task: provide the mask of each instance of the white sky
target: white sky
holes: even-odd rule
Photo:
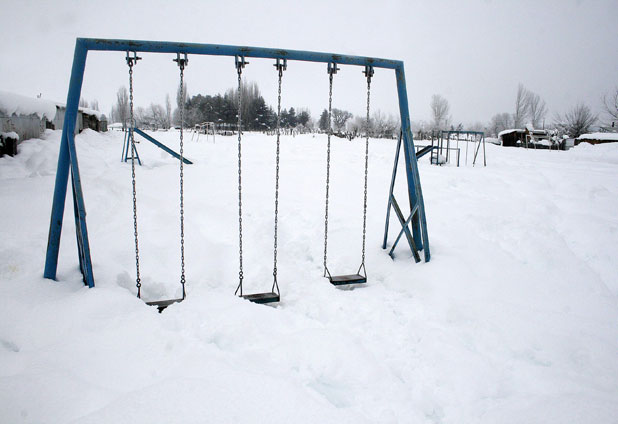
[[[310,2],[269,0],[229,1],[56,1],[0,0],[2,23],[0,27],[0,89],[65,102],[76,37],[158,40],[255,46],[318,51],[397,59],[405,61],[411,120],[430,119],[429,103],[432,94],[441,94],[449,100],[454,122],[488,122],[493,113],[512,112],[516,88],[519,81],[547,101],[551,116],[583,101],[595,111],[600,111],[601,96],[618,86],[618,0],[505,1],[360,1],[314,0]],[[90,52],[81,96],[88,100],[98,99],[102,112],[108,113],[120,85],[128,86],[127,67],[122,53]],[[283,107],[309,107],[315,119],[327,105],[327,76],[324,65],[290,62],[284,77]],[[152,102],[163,103],[167,92],[174,98],[179,73],[170,55],[150,54],[135,69],[136,105],[147,106]],[[217,94],[236,84],[233,58],[191,56],[186,75],[189,94]],[[364,109],[364,78],[359,67],[344,67],[335,80],[333,105],[361,115]],[[377,70],[372,86],[373,108],[389,113],[398,112],[394,71]],[[267,102],[276,105],[276,73],[270,60],[252,59],[243,76],[257,82]]]

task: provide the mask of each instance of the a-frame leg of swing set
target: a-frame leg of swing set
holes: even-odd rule
[[[474,152],[473,166],[475,165],[477,157],[482,142],[483,148],[483,154],[484,166],[486,166],[486,158],[485,145],[485,141],[484,134],[479,141],[476,147],[475,154]]]
[[[133,159],[136,159],[138,163],[138,165],[142,165],[136,145],[131,149],[131,137],[130,136],[131,129],[130,128],[125,131],[125,135],[123,145],[122,161],[127,162]],[[130,148],[132,151],[133,158],[129,156],[129,152]]]
[[[90,262],[90,258],[86,256],[87,249],[85,248],[84,241],[84,234],[83,234],[76,193],[76,183],[72,171],[71,173],[71,185],[73,197],[73,203],[75,222],[76,234],[76,238],[78,253],[79,265],[83,281],[85,285],[89,285],[89,281],[93,281],[92,272],[92,268],[87,266]]]
[[[418,249],[409,228],[409,225],[417,212],[419,207],[417,202],[411,211],[407,219],[404,220],[403,214],[393,194],[400,152],[403,136],[404,135],[400,132],[395,155],[393,171],[389,192],[389,198],[387,208],[384,237],[382,246],[383,250],[387,248],[388,231],[390,220],[390,212],[392,207],[402,227],[398,235],[389,252],[389,256],[394,260],[394,250],[403,234],[405,234],[410,248],[416,263],[420,262],[420,257]],[[420,152],[422,152],[421,156],[432,150],[434,146],[429,146],[429,149],[425,148]]]

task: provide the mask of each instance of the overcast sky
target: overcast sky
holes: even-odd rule
[[[496,1],[485,0],[459,1],[360,1],[281,1],[277,0],[221,1],[54,1],[0,0],[2,23],[0,27],[0,89],[65,102],[76,37],[158,40],[254,46],[318,51],[404,60],[412,121],[429,120],[431,94],[441,94],[450,102],[453,121],[467,124],[479,121],[485,123],[497,112],[512,112],[518,82],[539,94],[547,103],[550,113],[562,112],[581,101],[600,112],[601,96],[618,86],[618,0]],[[283,107],[309,107],[314,118],[327,106],[328,82],[325,64],[289,63],[284,78]],[[91,52],[88,57],[82,95],[87,100],[97,99],[105,114],[111,109],[118,87],[128,84],[127,67],[122,53]],[[137,105],[147,106],[152,102],[163,104],[167,92],[174,98],[178,80],[178,70],[170,55],[146,54],[135,70],[135,96]],[[217,94],[235,85],[236,77],[232,58],[191,56],[186,75],[189,94]],[[364,108],[364,78],[359,67],[344,67],[335,78],[333,105],[361,115]],[[377,70],[373,83],[373,108],[389,113],[398,112],[394,71]],[[270,60],[252,59],[242,76],[258,84],[267,102],[274,106],[276,99],[276,73]]]

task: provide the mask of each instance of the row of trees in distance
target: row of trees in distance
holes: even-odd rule
[[[518,84],[513,111],[497,113],[485,124],[478,122],[465,126],[461,123],[455,124],[450,114],[450,106],[447,99],[437,94],[432,97],[430,107],[432,119],[430,123],[419,121],[413,122],[413,130],[423,137],[436,130],[463,130],[484,131],[486,135],[495,137],[503,130],[516,128],[521,129],[530,124],[535,129],[552,129],[556,134],[576,137],[589,131],[600,120],[587,105],[580,102],[563,114],[554,114],[551,119],[547,119],[548,111],[545,101],[537,94],[525,88],[523,84]],[[170,96],[166,96],[164,105],[152,103],[149,107],[136,107],[134,113],[137,126],[167,129],[180,123],[179,110],[184,101],[185,109],[184,123],[187,128],[205,122],[211,122],[235,126],[237,122],[238,89],[233,87],[222,94],[188,96],[186,86],[183,94],[178,88],[176,95],[176,106],[173,111]],[[267,105],[256,82],[245,82],[241,91],[242,116],[245,130],[271,131],[275,128],[277,116],[272,106]],[[281,124],[283,128],[305,131],[326,131],[328,126],[328,113],[325,108],[316,122],[308,109],[291,107],[281,110]],[[332,112],[331,126],[336,135],[352,138],[365,133],[365,116],[355,116],[347,111],[335,108]],[[370,118],[369,133],[375,137],[392,137],[399,133],[400,118],[377,111]],[[122,122],[125,129],[128,124],[129,114],[129,97],[126,87],[121,87],[117,93],[116,104],[112,107],[111,118],[113,122]],[[618,87],[611,96],[603,96],[603,108],[610,120],[618,121]],[[89,104],[85,101],[81,106],[99,109],[96,100]]]
[[[208,95],[198,94],[190,97],[185,86],[183,94],[178,87],[176,95],[176,107],[173,112],[169,94],[166,96],[165,107],[154,103],[147,107],[135,107],[134,118],[137,126],[166,129],[180,125],[179,107],[184,103],[184,125],[191,128],[206,121],[234,126],[237,124],[238,104],[238,88],[228,89],[224,94]],[[267,105],[256,82],[244,82],[241,91],[241,101],[243,125],[245,130],[271,131],[276,127],[277,113],[272,106]],[[281,128],[313,131],[317,130],[325,132],[328,128],[328,113],[325,109],[316,123],[307,108],[288,108],[281,109]],[[356,117],[350,112],[336,108],[332,110],[331,125],[335,134],[352,138],[362,134],[366,125],[364,117]],[[370,119],[370,134],[379,137],[391,137],[399,133],[399,118],[376,111]],[[129,96],[126,88],[122,87],[117,91],[116,102],[111,111],[111,121],[123,123],[123,130],[129,125]]]
[[[546,121],[548,110],[546,103],[539,95],[527,89],[520,82],[516,93],[513,112],[504,112],[495,114],[485,126],[479,122],[466,126],[465,130],[483,131],[489,136],[497,137],[501,131],[509,129],[522,129],[530,124],[535,129],[552,129],[556,135],[575,137],[590,131],[599,120],[598,116],[594,114],[588,106],[583,103],[578,103],[562,114],[555,113],[552,118]],[[430,105],[432,120],[430,124],[419,122],[414,126],[422,131],[443,130],[458,130],[464,129],[462,122],[456,125],[452,122],[449,103],[445,98],[439,95],[433,95]],[[602,97],[602,108],[610,121],[618,121],[618,88],[612,95]],[[606,122],[607,127],[612,125]]]

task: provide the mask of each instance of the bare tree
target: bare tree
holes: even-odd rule
[[[532,92],[528,92],[526,98],[527,105],[527,109],[530,121],[535,129],[536,128],[540,127],[547,113],[547,109],[545,101],[542,100],[539,95]]]
[[[528,101],[529,93],[525,88],[522,83],[519,83],[517,91],[515,106],[515,110],[513,114],[513,124],[515,128],[522,128],[525,124],[525,120],[528,114],[528,109],[529,105]]]
[[[188,90],[187,83],[185,82],[183,87],[183,91],[181,94],[181,89],[180,84],[178,85],[176,97],[177,107],[180,108],[183,104],[184,103],[185,105],[188,97]]]
[[[610,121],[614,122],[618,121],[618,86],[612,94],[608,96],[607,94],[603,96],[602,101],[603,99],[603,105],[604,111],[608,117]]]
[[[149,123],[149,115],[147,111],[143,107],[139,106],[135,108],[134,113],[135,126],[139,128],[139,127],[143,127]]]
[[[380,137],[386,137],[390,138],[395,137],[400,131],[400,119],[394,115],[390,114],[389,113],[388,117],[384,123]]]
[[[349,119],[353,117],[352,113],[344,110],[334,108],[332,111],[332,121],[335,131],[340,132],[344,129],[346,124]]]
[[[446,129],[450,120],[449,114],[450,108],[448,101],[440,95],[434,94],[431,101],[430,105],[431,109],[433,122],[432,126],[434,130],[439,130]]]
[[[98,100],[92,100],[90,103],[90,109],[94,110],[99,111],[99,105]]]
[[[352,119],[348,120],[346,127],[346,129],[350,135],[354,138],[362,134],[364,130],[366,125],[366,120],[359,116],[357,116]],[[371,131],[375,130],[372,127]],[[374,121],[369,121],[372,122]]]
[[[241,84],[241,104],[242,110],[241,110],[243,122],[243,127],[250,122],[254,122],[257,117],[253,112],[254,101],[262,97],[257,83],[252,81],[243,81]],[[226,93],[226,97],[233,99],[234,106],[236,105],[238,94],[238,88],[231,88]],[[296,122],[287,123],[293,127],[295,127]]]
[[[473,123],[469,123],[467,126],[468,130],[472,131],[476,131],[480,132],[484,130],[484,126],[481,121],[477,121]]]
[[[166,122],[166,116],[165,111],[162,106],[157,104],[151,103],[150,108],[146,117],[146,118],[153,127],[161,128],[165,128]]]
[[[571,137],[576,138],[583,134],[589,132],[591,126],[594,125],[597,120],[597,116],[590,111],[589,107],[582,103],[579,103],[566,113],[563,117],[559,115],[556,116],[556,125],[562,133],[567,134]]]
[[[497,137],[500,132],[504,130],[513,128],[513,124],[512,115],[508,113],[500,113],[493,116],[488,126],[489,131],[492,135]]]
[[[370,121],[371,131],[375,136],[380,137],[384,129],[387,118],[380,110],[376,110],[373,114]]]
[[[180,125],[180,109],[183,104],[186,106],[188,97],[187,83],[185,82],[183,87],[183,91],[181,94],[180,83],[178,86],[176,96],[176,103],[177,107],[173,115],[173,119],[176,124]]]
[[[427,122],[423,120],[417,121],[411,121],[411,127],[414,133],[415,138],[420,140],[429,139],[431,138],[429,132],[431,129],[431,125]]]
[[[122,124],[123,132],[127,127],[127,120],[129,117],[129,99],[128,92],[125,86],[121,86],[117,92],[117,101],[115,109],[117,116]]]
[[[171,126],[172,120],[172,109],[170,97],[168,92],[168,94],[166,94],[165,107],[165,124],[164,128],[168,130]]]

